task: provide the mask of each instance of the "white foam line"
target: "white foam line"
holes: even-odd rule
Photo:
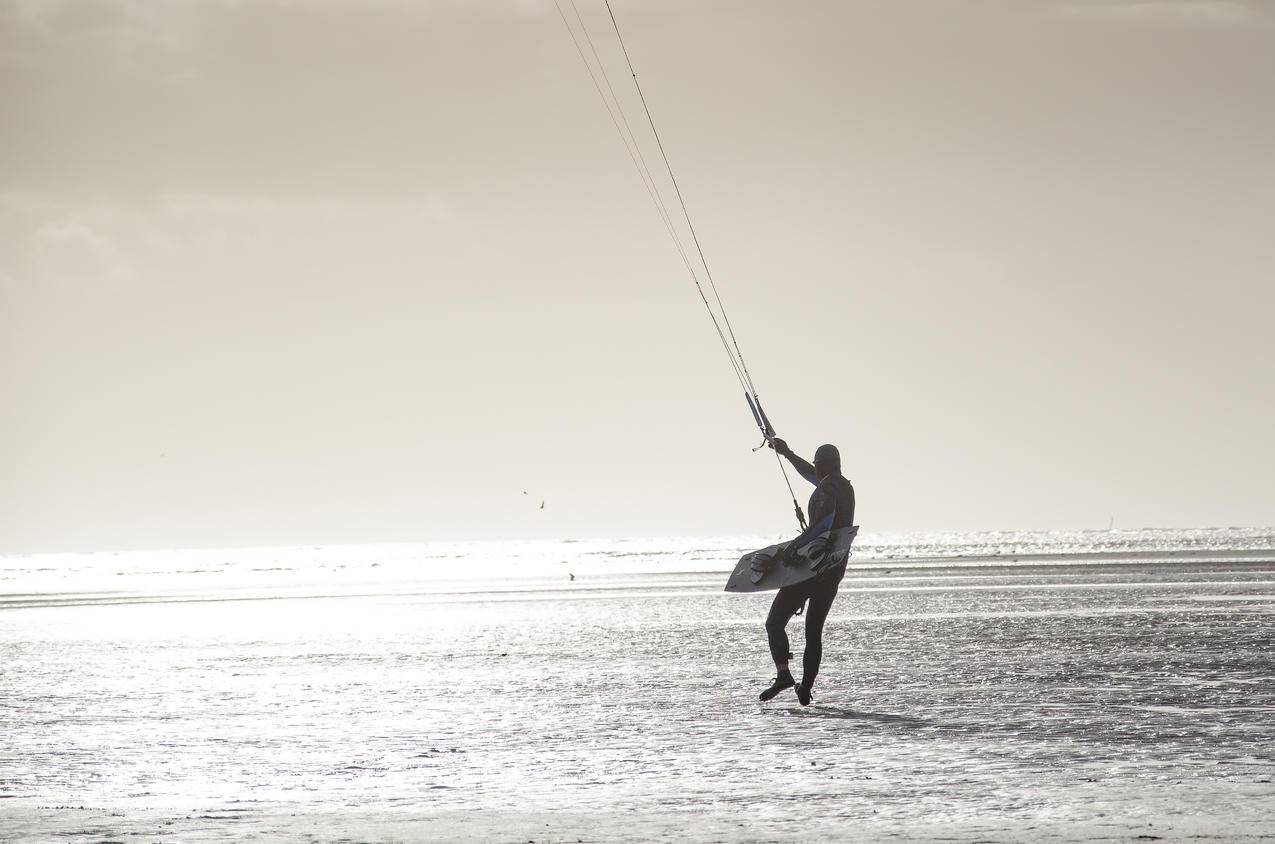
[[[1069,554],[937,556],[933,557],[901,556],[896,558],[853,555],[850,567],[913,569],[940,568],[962,569],[967,568],[1017,568],[1119,566],[1132,568],[1142,566],[1166,565],[1217,564],[1252,562],[1270,562],[1275,555],[1275,551],[1267,548],[1232,552],[1212,552],[1198,555],[1194,552],[1113,552],[1109,554],[1082,551]]]
[[[1043,574],[977,574],[882,576],[862,577],[856,576],[856,569],[851,568],[847,573],[846,580],[861,582],[877,581],[888,582],[914,581],[985,580],[1022,580],[1040,578]],[[1109,579],[1128,577],[1135,572],[1051,572],[1047,575],[1052,579],[1066,578]],[[1252,570],[1240,569],[1234,571],[1235,577],[1275,575],[1275,570]],[[1184,577],[1194,574],[1218,574],[1222,572],[1195,572],[1182,573]],[[1179,582],[1194,582],[1187,578]],[[1166,571],[1166,575],[1175,573]]]
[[[991,611],[870,614],[856,613],[834,614],[828,625],[832,628],[851,622],[870,621],[901,621],[934,620],[970,618],[1098,617],[1146,615],[1179,613],[1184,614],[1203,614],[1215,612],[1201,606],[1177,605],[1154,606],[1062,609],[1058,610],[1011,610]],[[754,619],[703,619],[698,621],[692,620],[690,624],[715,625],[737,627],[752,627],[759,623]]]
[[[975,585],[966,586],[956,585],[927,586],[873,587],[842,587],[839,592],[944,592],[967,591],[1010,591],[1092,589],[1104,590],[1141,588],[1166,589],[1203,586],[1220,587],[1241,585],[1246,586],[1275,586],[1275,580],[1257,581],[1148,581],[1094,584],[1088,583],[1058,583]]]
[[[665,582],[624,584],[611,582],[562,588],[531,583],[521,586],[490,587],[477,585],[469,589],[430,590],[420,588],[421,584],[403,584],[397,589],[376,588],[377,584],[359,584],[364,588],[347,591],[316,591],[306,587],[296,587],[287,591],[221,591],[203,594],[116,594],[88,597],[82,593],[53,595],[0,603],[0,609],[68,608],[75,606],[109,606],[147,604],[321,599],[424,599],[445,602],[449,600],[538,601],[591,598],[656,597],[698,597],[721,594],[716,578],[693,584],[680,584]],[[1018,592],[1076,590],[1110,591],[1135,589],[1165,591],[1202,587],[1214,588],[1275,586],[1275,580],[1257,581],[1148,581],[1117,583],[1057,583],[850,587],[842,586],[840,592],[858,594],[881,593]],[[1197,602],[1275,600],[1275,593],[1268,596],[1222,594],[1183,597]]]

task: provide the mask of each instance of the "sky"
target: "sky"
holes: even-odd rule
[[[551,0],[206,0],[0,0],[0,552],[482,539],[785,533],[794,527],[784,483],[757,430],[697,295]],[[865,531],[1228,526],[1275,524],[1271,316],[1275,311],[1275,4],[1239,0],[613,1],[613,7],[751,373],[779,434],[807,456],[823,441],[839,445]],[[575,1],[636,130],[643,116],[599,0]]]

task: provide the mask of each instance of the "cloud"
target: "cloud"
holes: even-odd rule
[[[308,254],[316,239],[341,235],[390,248],[402,243],[407,251],[424,249],[423,243],[443,244],[459,223],[457,210],[446,196],[426,194],[404,197],[315,196],[301,197],[248,194],[167,194],[146,200],[82,199],[33,193],[0,192],[0,296],[58,295],[62,292],[138,290],[152,285],[167,286],[181,276],[183,267],[220,265],[233,254],[276,254],[290,249],[296,255]],[[16,300],[0,307],[20,310]]]
[[[338,195],[323,195],[307,197],[275,196],[260,194],[229,194],[175,193],[162,196],[154,205],[160,212],[180,220],[193,218],[207,221],[221,219],[259,219],[348,215],[375,213],[400,215],[426,221],[439,222],[455,219],[454,210],[444,197],[437,195],[393,197],[354,197]]]
[[[91,283],[97,282],[115,285],[132,281],[136,275],[130,262],[113,241],[96,229],[80,222],[55,222],[42,227],[34,234],[31,257],[34,278],[60,282]]]
[[[3,192],[0,196],[0,273],[8,277],[8,289],[25,289],[47,285],[56,287],[111,286],[128,285],[138,278],[137,268],[131,257],[127,237],[122,236],[122,228],[129,214],[123,206],[102,201],[73,203],[31,193]]]
[[[15,0],[3,15],[5,28],[16,34],[47,39],[106,39],[121,42],[128,47],[144,41],[169,41],[174,25],[188,18],[195,8],[128,0]]]
[[[1258,3],[1247,0],[1062,0],[1052,8],[1056,14],[1071,18],[1136,23],[1243,24],[1255,22],[1263,16],[1264,10]]]
[[[513,134],[543,126],[558,134],[544,117],[561,80],[560,68],[540,63],[542,46],[562,47],[555,21],[527,21],[543,4],[528,0],[332,2],[328,0],[199,0],[101,0],[0,0],[0,131],[5,145],[0,191],[153,198],[166,193],[407,195],[489,187],[541,150]]]

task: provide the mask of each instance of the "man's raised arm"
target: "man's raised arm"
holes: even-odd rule
[[[813,465],[794,453],[783,439],[774,436],[770,441],[770,446],[779,454],[787,459],[802,477],[813,485],[818,485],[818,480]]]

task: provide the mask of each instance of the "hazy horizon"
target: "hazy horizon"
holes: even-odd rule
[[[738,533],[607,536],[597,535],[488,538],[464,537],[384,541],[356,541],[325,543],[299,542],[276,542],[254,545],[245,544],[173,546],[164,545],[89,549],[64,548],[55,550],[0,551],[0,557],[20,558],[24,557],[143,554],[177,551],[198,553],[219,551],[238,552],[305,549],[310,547],[329,549],[355,548],[469,545],[533,546],[544,545],[589,545],[596,544],[760,539],[769,542],[771,537],[764,533],[742,531]],[[1041,538],[1051,535],[1070,537],[1084,535],[1145,538],[1147,534],[1207,533],[1222,536],[1238,531],[1260,532],[1253,543],[1254,547],[1269,542],[1270,537],[1259,534],[1264,531],[1275,530],[1271,525],[1231,526],[1141,527],[1033,529],[1029,528],[956,530],[875,531],[867,528],[862,535],[869,541],[881,538],[892,541],[929,537],[959,538],[1004,535]],[[797,532],[781,525],[775,535],[786,537]],[[856,543],[856,556],[864,558],[862,543]],[[869,554],[865,559],[876,559]]]
[[[778,534],[796,526],[772,455],[750,452],[760,439],[693,290],[550,0],[206,3],[0,2],[0,530],[0,553],[560,538]],[[822,441],[838,443],[858,495],[858,521],[871,531],[1016,530],[1271,526],[1275,500],[1269,324],[1275,309],[1275,7],[1241,0],[993,0],[965,3],[614,1],[615,10],[762,399],[780,434],[807,457]],[[617,87],[627,80],[600,4],[577,0]]]

